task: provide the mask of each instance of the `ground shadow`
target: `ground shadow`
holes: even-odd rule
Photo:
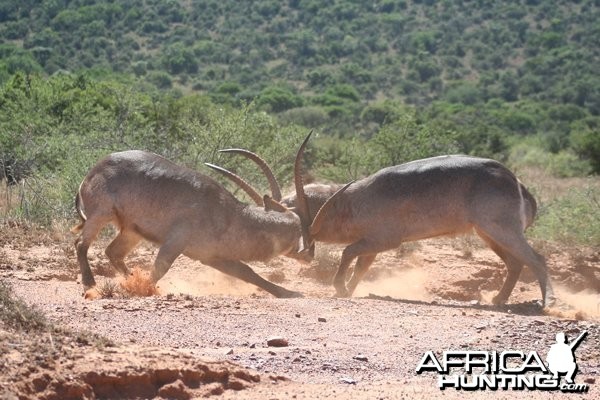
[[[455,301],[447,303],[438,301],[429,301],[417,300],[399,299],[388,296],[381,296],[371,293],[367,296],[362,298],[367,299],[393,302],[407,304],[412,304],[435,307],[442,307],[459,309],[463,309],[467,308],[472,309],[486,311],[500,312],[508,314],[514,314],[526,316],[540,316],[544,315],[544,309],[539,302],[535,301],[516,303],[501,305],[475,304],[468,302],[459,302]]]

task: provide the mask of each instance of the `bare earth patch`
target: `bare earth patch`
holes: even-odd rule
[[[0,279],[10,283],[18,297],[41,310],[57,329],[34,335],[16,332],[0,325],[0,398],[18,399],[115,398],[194,398],[217,395],[235,399],[291,398],[372,399],[423,398],[561,398],[578,396],[546,391],[502,391],[470,392],[451,390],[439,391],[434,373],[416,374],[414,370],[425,352],[431,350],[438,354],[447,349],[498,351],[508,350],[537,351],[544,358],[557,332],[563,332],[571,339],[586,329],[589,333],[576,352],[579,369],[576,382],[589,382],[590,390],[578,398],[600,398],[600,254],[597,249],[539,249],[546,255],[560,305],[543,311],[536,303],[541,294],[532,273],[526,268],[506,306],[493,307],[489,300],[505,279],[505,267],[492,252],[471,239],[447,239],[409,244],[400,250],[379,255],[365,281],[359,285],[354,299],[332,299],[334,290],[327,281],[339,257],[340,248],[325,247],[319,261],[307,267],[283,258],[253,265],[255,271],[289,289],[303,292],[305,299],[276,299],[252,286],[223,275],[199,263],[180,257],[158,286],[158,294],[149,291],[146,278],[157,250],[151,246],[142,246],[127,259],[128,265],[142,267],[126,280],[113,274],[100,243],[91,250],[91,263],[100,288],[114,289],[114,295],[91,301],[84,299],[76,265],[67,245],[47,240],[28,245],[26,240],[13,232],[0,243]],[[287,346],[271,347],[266,340],[275,335],[287,340]],[[95,336],[77,332],[90,332],[108,340],[90,339]]]

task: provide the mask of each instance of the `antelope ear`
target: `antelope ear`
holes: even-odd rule
[[[280,203],[274,200],[269,196],[264,194],[263,199],[263,200],[265,211],[271,211],[284,212],[288,211],[288,209]]]

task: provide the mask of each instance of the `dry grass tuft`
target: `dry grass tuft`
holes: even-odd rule
[[[1,280],[0,281],[0,327],[5,328],[11,328],[16,330],[35,331],[39,331],[47,328],[49,324],[42,312],[33,307],[28,305],[22,300],[14,295],[11,285]]]
[[[101,298],[115,298],[119,296],[120,294],[120,289],[118,284],[111,280],[105,280],[101,285],[97,287],[97,290]]]
[[[149,272],[144,270],[139,267],[135,267],[128,278],[120,283],[123,294],[127,297],[144,297],[158,295],[159,293],[155,285],[150,278]]]
[[[401,259],[404,258],[408,257],[414,253],[422,249],[422,244],[417,241],[412,241],[414,242],[405,242],[400,245],[395,251],[395,253],[396,257]]]

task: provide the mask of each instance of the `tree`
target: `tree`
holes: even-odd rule
[[[165,48],[163,59],[163,64],[171,74],[179,74],[184,72],[189,73],[196,73],[198,70],[198,63],[194,55],[193,51],[187,48],[182,43],[178,43]]]
[[[289,109],[302,106],[303,102],[302,98],[289,89],[281,86],[269,86],[261,91],[257,99],[257,105],[261,107],[265,107],[270,111],[277,113],[279,113]]]
[[[589,160],[592,166],[594,174],[600,174],[600,118],[596,117],[592,117],[585,120],[579,121],[572,126],[572,131],[570,135],[570,145],[581,158]]]
[[[457,139],[456,133],[437,126],[432,126],[418,121],[415,114],[405,114],[405,115],[384,125],[380,131],[373,137],[372,144],[378,149],[374,152],[379,155],[379,168],[386,166],[399,164],[416,159],[424,158],[439,155],[456,153],[458,148],[456,139]]]

